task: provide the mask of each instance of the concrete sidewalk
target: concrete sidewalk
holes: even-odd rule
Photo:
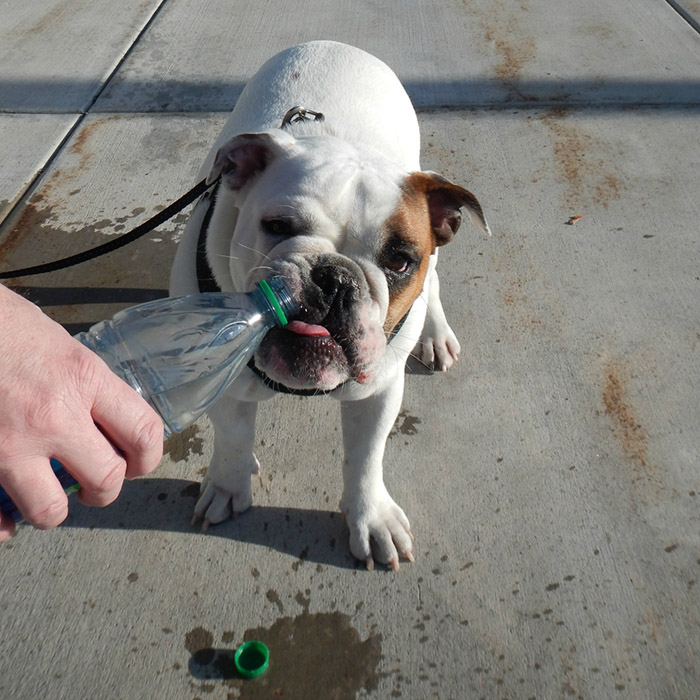
[[[640,698],[697,699],[700,676],[700,266],[698,167],[700,163],[700,6],[693,0],[645,0],[629,3],[478,0],[353,2],[189,0],[31,0],[2,7],[0,28],[0,270],[30,265],[89,248],[141,222],[186,191],[247,78],[276,50],[314,37],[342,40],[368,50],[393,66],[420,111],[424,165],[472,189],[482,203],[495,235],[485,240],[466,224],[440,258],[445,309],[464,349],[458,367],[446,375],[409,374],[403,409],[384,458],[387,486],[409,516],[416,539],[416,562],[395,573],[359,569],[349,553],[346,527],[338,511],[342,459],[337,405],[329,400],[280,397],[260,410],[257,452],[263,471],[251,511],[204,534],[189,525],[199,482],[210,456],[212,435],[207,419],[166,443],[166,458],[152,477],[128,484],[115,505],[92,511],[73,501],[67,523],[48,534],[25,527],[0,550],[0,696],[14,699],[261,698]],[[163,295],[184,214],[141,241],[90,264],[10,284],[74,332],[131,304]],[[272,650],[271,668],[260,680],[237,679],[229,653],[248,638],[263,639]]]

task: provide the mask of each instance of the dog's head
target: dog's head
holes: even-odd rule
[[[303,309],[299,317],[284,329],[271,330],[256,353],[255,364],[274,381],[293,389],[331,390],[349,379],[362,383],[372,382],[391,333],[422,292],[431,253],[452,239],[461,222],[460,208],[465,207],[478,227],[489,231],[480,206],[473,194],[436,174],[425,172],[405,173],[377,153],[358,149],[344,141],[327,135],[295,138],[283,130],[237,136],[218,150],[209,180],[220,176],[229,198],[230,226],[235,226],[230,243],[228,269],[235,289],[248,290],[259,280],[277,273],[285,277]]]

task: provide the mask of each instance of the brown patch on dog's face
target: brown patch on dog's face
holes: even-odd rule
[[[427,196],[423,189],[414,185],[412,181],[412,176],[408,176],[402,187],[402,195],[395,212],[385,223],[384,245],[379,256],[379,263],[386,276],[389,290],[389,307],[383,329],[388,335],[410,309],[422,290],[429,264],[429,258],[435,248],[435,242],[432,234]]]
[[[467,209],[474,224],[486,232],[490,231],[479,202],[471,192],[434,173],[426,172],[414,172],[406,178],[401,187],[402,195],[395,212],[385,223],[384,245],[378,259],[379,266],[383,269],[388,283],[390,301],[384,328],[388,335],[410,309],[413,303],[421,293],[429,265],[429,259],[435,248],[451,241],[461,223],[461,207]]]

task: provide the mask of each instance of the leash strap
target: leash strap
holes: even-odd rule
[[[152,231],[178,213],[205,192],[213,185],[218,183],[218,180],[208,185],[204,179],[183,196],[147,221],[128,232],[109,242],[59,260],[39,265],[10,271],[0,272],[0,279],[7,279],[42,274],[59,270],[88,261],[116,250],[134,241]]]
[[[217,180],[207,185],[206,181],[202,181],[175,202],[153,217],[131,231],[109,242],[68,257],[48,263],[4,272],[0,272],[0,280],[48,273],[86,262],[116,250],[134,241],[152,231],[179,212],[220,181],[220,176]],[[313,121],[320,122],[324,121],[324,115],[297,105],[289,110],[284,117],[280,128],[284,128],[298,121]],[[202,239],[206,232],[213,210],[216,197],[215,192],[200,237],[200,247],[203,248]],[[216,287],[211,274],[207,286]],[[202,271],[206,274],[209,263]],[[198,257],[204,256],[202,251]]]

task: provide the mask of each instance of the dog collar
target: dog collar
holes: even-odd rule
[[[281,393],[302,396],[309,396],[326,395],[344,386],[351,380],[347,380],[330,390],[312,389],[293,389],[274,381],[255,365],[254,359],[252,356],[247,365],[264,385],[276,392]]]
[[[196,253],[196,273],[198,286],[200,293],[215,292],[220,292],[222,291],[216,280],[206,254],[206,244],[209,227],[216,203],[220,185],[220,180],[213,190],[203,195],[201,199],[205,202],[208,201],[209,205],[203,219],[198,238]]]

